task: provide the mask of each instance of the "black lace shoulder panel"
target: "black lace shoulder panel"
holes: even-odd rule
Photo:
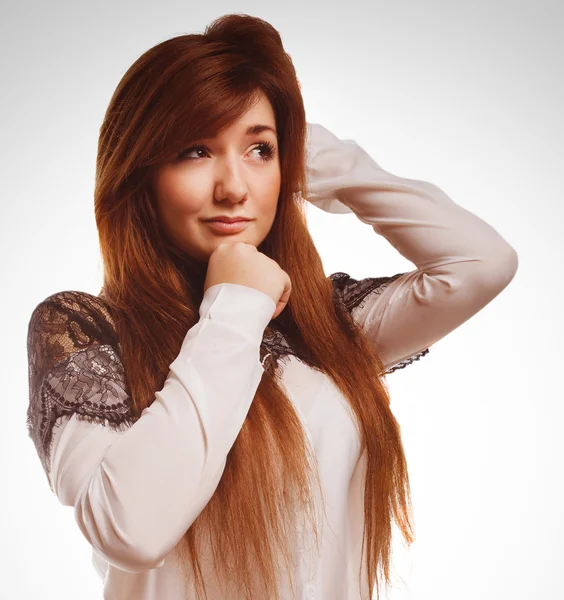
[[[343,272],[336,272],[329,276],[333,286],[333,290],[337,300],[352,316],[353,310],[362,308],[368,299],[374,294],[380,295],[391,283],[406,273],[398,273],[391,276],[375,277],[369,277],[358,280]],[[387,368],[384,373],[389,374],[395,371],[406,367],[429,353],[429,347]]]
[[[352,278],[349,274],[342,272],[338,272],[330,275],[329,277],[332,282],[334,291],[339,299],[350,313],[356,308],[362,307],[370,294],[381,294],[386,287],[405,273],[398,273],[392,276],[376,277],[369,277],[358,280]]]
[[[29,404],[27,412],[27,431],[34,444],[48,479],[50,475],[50,454],[54,428],[62,417],[76,414],[78,419],[107,425],[116,430],[123,430],[134,424],[133,406],[126,388],[123,366],[119,356],[119,345],[111,317],[101,298],[83,292],[63,291],[50,296],[36,306],[29,321],[27,341],[29,388]]]

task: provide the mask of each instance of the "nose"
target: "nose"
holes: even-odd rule
[[[238,202],[247,195],[248,191],[246,182],[242,172],[243,167],[237,163],[237,159],[226,157],[222,164],[218,166],[216,173],[216,179],[214,191],[214,196],[215,200],[220,201],[227,199],[231,202]]]

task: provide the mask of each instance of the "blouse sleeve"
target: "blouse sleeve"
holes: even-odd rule
[[[456,203],[440,187],[425,181],[400,177],[385,170],[361,147],[353,140],[341,140],[320,124],[308,124],[307,199],[327,212],[345,212],[345,208],[383,237],[417,268],[411,271],[383,277],[367,277],[358,281],[343,273],[337,273],[330,276],[337,292],[358,325],[362,328],[379,352],[388,373],[412,363],[428,353],[429,347],[465,322],[488,304],[511,282],[518,268],[518,253],[494,228],[479,217]]]
[[[397,327],[390,327],[388,323],[394,321],[394,311],[400,310],[397,304],[393,310],[388,309],[386,313],[383,309],[384,305],[380,298],[384,291],[400,278],[404,278],[409,273],[399,273],[391,276],[375,277],[367,277],[360,280],[356,280],[346,273],[338,272],[330,276],[333,286],[334,292],[337,296],[338,300],[352,317],[356,324],[368,334],[370,339],[378,349],[382,353],[381,335],[380,331],[385,320],[389,320],[383,328],[395,330],[394,343],[394,348],[398,348],[398,332]],[[404,349],[399,351],[405,355],[402,359],[397,349],[395,354],[383,356],[384,364],[384,374],[389,374],[395,371],[406,367],[429,353],[430,347],[425,347],[420,350],[414,350],[411,340],[411,330],[404,343]]]
[[[227,455],[240,431],[264,371],[259,357],[263,333],[277,306],[268,295],[247,286],[225,283],[208,287],[199,309],[200,320],[188,331],[161,390],[138,418],[134,417],[114,332],[105,320],[95,297],[79,292],[60,292],[44,300],[33,310],[28,329],[29,401],[26,424],[51,488],[64,506],[74,506],[75,520],[87,540],[103,559],[122,570],[138,572],[164,565],[164,556],[176,545],[213,495],[225,467]]]

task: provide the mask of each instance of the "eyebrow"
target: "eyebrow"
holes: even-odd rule
[[[272,127],[268,125],[264,124],[253,124],[246,129],[245,134],[246,136],[250,136],[257,135],[265,131],[271,131],[277,136],[276,130]],[[205,140],[211,140],[216,138],[203,137],[198,139]]]
[[[246,131],[246,135],[248,136],[255,135],[262,133],[264,131],[268,130],[272,132],[276,135],[277,133],[275,129],[267,125],[261,124],[256,124],[248,127]]]

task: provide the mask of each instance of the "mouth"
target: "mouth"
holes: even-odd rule
[[[232,217],[221,216],[220,217],[208,219],[205,221],[217,221],[221,222],[232,223],[242,221],[248,221],[252,219],[240,216],[231,218]]]
[[[244,230],[247,226],[250,220],[236,220],[231,222],[216,220],[208,220],[205,221],[214,232],[220,234],[232,234],[237,233]]]

